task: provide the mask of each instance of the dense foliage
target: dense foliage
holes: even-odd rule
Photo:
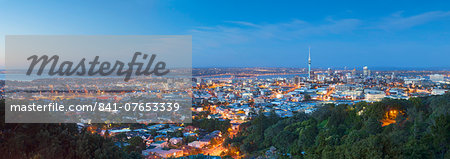
[[[207,132],[211,132],[216,130],[220,130],[223,133],[227,133],[228,129],[231,127],[230,120],[211,119],[206,119],[194,119],[192,122],[192,123],[186,125],[190,125],[201,128]]]
[[[307,158],[450,158],[450,116],[449,112],[450,102],[450,93],[445,95],[420,98],[412,98],[408,100],[391,100],[387,99],[380,102],[370,103],[361,102],[354,105],[326,105],[311,114],[299,113],[290,118],[280,118],[274,113],[268,116],[261,115],[249,122],[242,124],[240,133],[232,139],[228,138],[224,144],[231,149],[238,149],[248,157],[257,156],[268,156],[264,153],[274,146],[278,157]],[[140,152],[143,146],[140,138],[128,139],[130,144],[121,148],[113,143],[128,140],[100,136],[85,130],[79,130],[76,124],[4,124],[4,100],[0,105],[1,116],[0,153],[2,158],[140,158]],[[224,121],[209,119],[195,120],[192,124],[208,131],[218,130],[225,131],[230,127],[228,119]],[[382,127],[382,123],[387,117],[387,113],[394,110],[398,113],[392,124]]]
[[[266,152],[273,146],[276,150],[276,156],[281,157],[304,158],[450,158],[450,116],[449,112],[450,104],[450,93],[440,96],[434,96],[422,98],[412,98],[408,100],[398,100],[386,99],[380,102],[371,103],[361,102],[354,105],[326,105],[311,114],[299,113],[290,118],[279,118],[273,113],[269,116],[260,115],[255,119],[242,125],[242,130],[236,138],[226,140],[225,145],[240,149],[247,157],[258,156],[267,156]],[[390,125],[382,126],[382,122],[387,118],[387,113],[391,111],[398,112]]]
[[[79,130],[76,124],[45,124],[9,123],[5,124],[4,118],[5,112],[5,105],[3,99],[0,103],[0,121],[0,158],[82,158],[141,158],[140,149],[137,149],[132,143],[128,146],[121,148],[116,146],[112,138],[107,137],[103,137],[97,134],[93,134],[90,132],[83,129]],[[143,142],[135,142],[139,144]]]

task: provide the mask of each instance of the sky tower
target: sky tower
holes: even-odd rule
[[[310,52],[310,48],[309,46],[309,50],[308,63],[308,78],[311,79],[311,59]]]

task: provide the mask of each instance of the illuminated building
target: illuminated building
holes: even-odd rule
[[[385,93],[383,91],[375,90],[364,90],[365,95],[365,99],[368,101],[381,101],[384,97],[385,99]]]
[[[299,76],[295,76],[294,79],[294,84],[297,85],[300,83],[300,77]]]
[[[363,76],[365,77],[370,76],[370,71],[367,66],[364,66],[363,69]]]
[[[311,60],[310,51],[310,47],[309,50],[308,63],[308,78],[311,79]]]
[[[434,75],[429,75],[431,81],[436,82],[444,81],[444,75],[438,74],[432,74]]]

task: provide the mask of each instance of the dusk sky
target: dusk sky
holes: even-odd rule
[[[59,3],[55,1],[22,1],[0,0],[0,44],[1,54],[4,55],[4,35],[11,35],[175,35],[192,35],[193,67],[307,67],[308,46],[311,46],[312,67],[361,67],[366,65],[370,67],[450,67],[450,2],[440,1],[354,1],[343,4],[339,1],[285,1],[238,1],[189,1],[185,0],[173,1],[148,1],[144,0],[128,1],[101,1],[78,3],[81,1],[66,1]]]

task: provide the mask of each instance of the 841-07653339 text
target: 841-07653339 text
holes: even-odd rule
[[[21,112],[27,112],[58,111],[79,111],[84,112],[89,111],[93,112],[98,111],[102,112],[127,111],[156,112],[158,111],[162,112],[166,111],[167,112],[177,112],[180,108],[180,103],[154,103],[150,102],[146,103],[126,103],[96,102],[92,104],[81,104],[77,105],[73,104],[67,106],[62,104],[54,103],[38,104],[34,103],[27,105],[11,105],[10,111]]]

